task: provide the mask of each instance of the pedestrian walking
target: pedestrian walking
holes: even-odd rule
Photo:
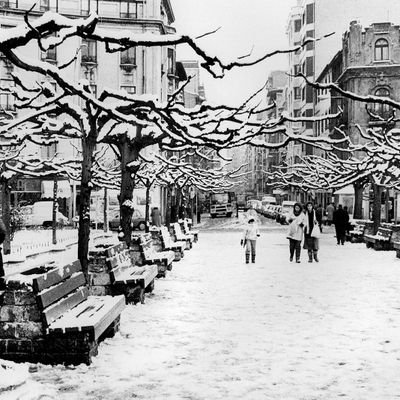
[[[250,260],[250,254],[251,256],[251,262],[255,264],[256,252],[256,243],[257,239],[260,235],[257,225],[254,218],[250,218],[248,221],[248,224],[243,234],[243,238],[241,240],[241,245],[245,247],[245,260],[247,265]]]
[[[151,221],[153,226],[161,227],[161,218],[160,211],[158,207],[154,207],[152,210],[151,215]]]
[[[2,219],[0,217],[0,245],[3,243],[6,237],[6,228]],[[0,277],[6,276],[5,275],[5,273],[3,263],[2,253],[2,249],[0,246]]]
[[[303,234],[303,230],[305,223],[305,214],[303,213],[303,209],[300,203],[295,203],[293,207],[293,212],[288,219],[289,225],[287,237],[289,239],[290,261],[292,263],[295,253],[296,257],[296,263],[300,263],[301,245]]]
[[[336,233],[337,245],[344,245],[347,226],[349,222],[349,217],[348,212],[343,209],[341,204],[339,205],[337,210],[334,213],[333,220],[335,227]]]
[[[313,258],[317,262],[319,262],[318,253],[319,247],[319,243],[320,231],[318,225],[314,208],[313,203],[309,202],[306,205],[305,217],[304,236],[304,244],[303,248],[308,251],[308,261],[309,263],[313,262]]]
[[[334,203],[330,203],[326,208],[327,216],[327,222],[330,227],[333,222],[333,215],[335,211],[335,208]]]
[[[320,203],[316,209],[316,217],[319,227],[321,234],[322,232],[322,224],[323,212],[324,212],[323,208],[321,204]]]

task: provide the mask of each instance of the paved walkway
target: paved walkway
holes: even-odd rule
[[[227,400],[238,399],[305,400],[324,399],[379,400],[400,398],[400,295],[400,262],[393,252],[373,252],[360,243],[336,246],[332,230],[321,239],[320,263],[307,264],[305,252],[301,264],[289,263],[285,227],[277,230],[275,226],[273,231],[264,230],[258,244],[257,264],[244,265],[243,252],[239,245],[240,232],[227,231],[201,232],[199,243],[173,269],[166,279],[157,280],[155,293],[147,299],[145,305],[128,306],[122,317],[120,334],[102,344],[92,365],[73,368],[41,366],[31,375],[32,379],[58,394],[57,399],[158,399]]]

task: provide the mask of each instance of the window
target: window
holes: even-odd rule
[[[121,52],[121,65],[136,65],[136,48],[132,47],[133,48],[130,48]]]
[[[295,32],[299,32],[301,29],[302,23],[301,19],[298,19],[294,21],[294,28]]]
[[[374,103],[373,113],[385,119],[389,119],[392,115],[392,108],[387,104]],[[390,93],[388,89],[384,88],[380,88],[375,91],[375,96],[380,97],[390,97]]]
[[[297,100],[301,99],[301,92],[300,87],[295,87],[294,90],[294,99]]]
[[[168,49],[168,74],[174,75],[175,73],[175,53],[174,49]]]
[[[296,64],[294,66],[294,75],[296,75],[300,73],[301,72],[300,65]]]
[[[306,70],[305,72],[306,76],[313,76],[314,74],[314,62],[313,57],[307,57],[306,60]]]
[[[0,92],[0,109],[8,111],[13,111],[15,110],[14,101],[14,95],[10,93],[6,92]]]
[[[375,60],[377,61],[388,60],[389,58],[389,48],[388,41],[385,39],[378,39],[375,44]]]
[[[135,19],[144,17],[143,16],[143,2],[141,1],[130,1],[125,0],[120,2],[120,17],[123,18],[130,18]]]
[[[81,52],[81,59],[82,63],[97,63],[97,45],[96,41],[92,40],[84,40],[82,41]]]
[[[311,30],[306,32],[306,39],[309,38],[314,38],[314,30]],[[311,43],[307,43],[306,48],[306,50],[313,50],[314,48],[314,42],[309,42]]]
[[[311,24],[314,23],[314,4],[308,4],[306,7],[306,22],[307,24]]]
[[[51,48],[50,48],[45,52],[41,52],[41,60],[55,63],[57,62],[57,48],[55,47]]]
[[[46,11],[50,10],[50,7],[49,0],[40,0],[40,11]]]
[[[41,158],[44,159],[50,159],[54,157],[57,153],[57,143],[51,143],[53,144],[44,146],[46,145],[41,146]]]

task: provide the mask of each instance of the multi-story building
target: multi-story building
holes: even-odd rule
[[[72,38],[56,49],[51,49],[44,53],[38,47],[30,46],[23,51],[31,58],[44,59],[55,64],[63,64],[72,56],[76,49],[81,48],[79,58],[64,70],[66,78],[77,82],[83,78],[87,80],[94,94],[100,93],[104,87],[123,90],[128,93],[151,94],[163,102],[176,88],[176,67],[174,46],[144,48],[146,47],[134,47],[122,52],[106,53],[104,46],[93,41],[76,38]],[[109,32],[128,30],[132,32],[157,34],[161,35],[175,32],[171,25],[175,20],[170,0],[41,0],[2,0],[0,10],[0,24],[3,29],[23,24],[26,11],[36,4],[30,14],[31,19],[37,18],[46,11],[54,11],[73,18],[85,16],[94,10],[99,16],[99,26]],[[36,180],[20,178],[14,194],[15,200],[19,199],[31,200],[48,194],[51,183],[42,184]],[[60,158],[78,158],[79,143],[64,144],[47,148],[37,146],[28,150],[43,158],[48,158],[56,155]],[[0,58],[0,87],[12,83],[10,74],[14,68],[5,58]],[[0,111],[16,113],[12,96],[6,93],[0,93]],[[65,202],[71,216],[75,214],[74,197],[71,193],[69,181],[59,186],[64,188],[64,196],[69,200]],[[152,193],[152,201],[154,205],[160,205],[161,199],[159,191]],[[26,195],[28,186],[34,189],[30,195]],[[37,76],[39,82],[48,78]],[[137,193],[139,202],[144,195]],[[23,75],[23,71],[18,72]]]
[[[400,102],[400,26],[386,22],[382,23],[374,23],[364,29],[358,22],[352,21],[348,30],[343,36],[343,44],[342,48],[325,68],[317,79],[320,82],[334,82],[344,89],[362,96],[372,95],[390,98]],[[319,124],[318,129],[319,134],[332,136],[334,132],[334,126],[340,124],[355,145],[364,141],[359,132],[359,127],[364,130],[369,129],[379,129],[385,122],[378,117],[388,120],[392,115],[392,110],[390,106],[377,103],[367,106],[361,102],[356,102],[342,97],[337,94],[320,90],[318,98],[323,97],[324,107],[334,113],[339,111],[339,107],[343,109],[343,115],[340,120],[329,124]],[[336,193],[342,196],[341,201],[346,203],[353,208],[354,191],[351,187]],[[364,202],[364,216],[368,219],[368,202]],[[392,191],[386,195],[393,204],[394,202],[394,195]],[[395,123],[391,126],[395,128]],[[367,200],[369,196],[364,196]]]
[[[326,34],[335,33],[313,43],[309,43],[299,51],[289,54],[289,78],[287,92],[287,110],[292,117],[324,115],[332,111],[328,94],[314,91],[302,78],[294,77],[297,73],[301,72],[311,80],[315,81],[342,47],[342,36],[352,20],[359,20],[365,25],[379,20],[384,21],[390,20],[395,22],[400,20],[400,2],[396,0],[384,0],[374,5],[366,0],[339,0],[335,1],[327,0],[297,0],[297,5],[292,9],[288,19],[287,30],[287,35],[290,46],[296,46],[302,43],[306,37],[321,38]],[[308,122],[289,124],[289,129],[304,135],[317,135],[328,129],[328,122],[316,124]],[[297,144],[288,145],[287,158],[288,165],[297,162],[301,156],[314,154],[315,151],[312,146]]]

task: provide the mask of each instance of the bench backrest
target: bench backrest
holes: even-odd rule
[[[392,230],[387,228],[379,227],[377,233],[377,235],[382,236],[382,237],[390,239],[390,238],[392,234]]]
[[[165,245],[169,245],[171,241],[171,237],[167,227],[163,226],[161,228],[161,238],[164,244]]]
[[[175,234],[177,237],[178,238],[183,236],[185,234],[182,231],[181,227],[179,223],[175,222],[174,224],[173,222],[173,226],[175,233]]]
[[[107,249],[107,260],[106,260],[109,271],[111,282],[115,282],[118,278],[127,268],[131,268],[133,266],[130,251],[128,250],[125,241],[119,244],[111,247]]]
[[[362,234],[364,232],[366,225],[364,224],[359,224],[355,225],[355,226],[353,230],[354,231]]]
[[[60,317],[67,311],[79,304],[87,298],[89,294],[85,277],[82,271],[81,265],[79,260],[72,263],[57,268],[34,278],[32,282],[33,290],[36,295],[37,304],[42,313],[43,322],[47,326]]]

